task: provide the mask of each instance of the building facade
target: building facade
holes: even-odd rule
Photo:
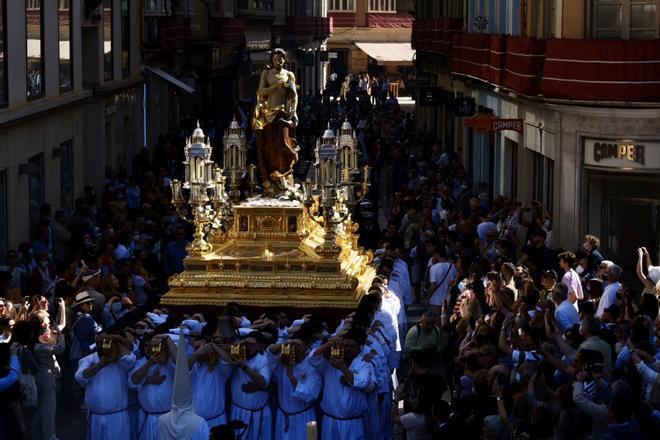
[[[401,75],[412,69],[413,53],[410,43],[413,17],[407,13],[398,13],[396,0],[327,0],[328,13],[334,20],[334,33],[328,40],[328,47],[330,58],[330,69],[343,78],[349,73],[368,72],[371,76],[384,75]]]
[[[236,112],[239,105],[247,109],[255,97],[261,72],[270,61],[270,50],[278,46],[287,51],[287,68],[295,73],[300,94],[319,89],[326,74],[325,42],[332,31],[332,20],[327,17],[327,8],[325,0],[266,0],[262,1],[234,0],[190,0],[173,2],[169,0],[145,1],[144,18],[144,54],[147,77],[147,99],[148,143],[154,143],[158,135],[178,126],[178,120],[187,114],[212,115],[220,109],[229,106]]]
[[[573,249],[587,232],[600,236],[605,253],[615,261],[635,261],[635,247],[646,246],[656,259],[660,253],[660,46],[657,39],[660,26],[660,4],[657,0],[616,2],[596,0],[522,2],[517,0],[470,0],[466,2],[441,2],[419,0],[417,4],[413,44],[417,51],[418,74],[440,98],[430,106],[418,108],[418,122],[433,127],[446,145],[454,147],[464,160],[473,180],[488,182],[493,194],[503,194],[528,203],[538,199],[551,211],[553,219],[553,246]],[[466,122],[467,117],[457,117],[455,97],[473,98],[476,111],[497,118],[522,120],[521,131],[477,131]]]
[[[93,2],[78,0],[1,0],[0,8],[0,255],[4,256],[6,250],[33,238],[41,204],[49,203],[53,209],[72,210],[75,197],[81,196],[84,185],[89,184],[99,190],[103,188],[106,167],[117,170],[120,166],[130,166],[130,160],[143,144],[141,109],[142,105],[142,77],[140,73],[140,9],[138,3],[125,0],[106,0]]]

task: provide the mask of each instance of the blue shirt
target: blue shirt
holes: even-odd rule
[[[10,369],[8,374],[0,379],[0,392],[4,391],[14,384],[18,380],[19,372],[19,361],[17,355],[11,355],[10,360]]]
[[[96,334],[101,331],[101,327],[96,322],[89,314],[81,314],[80,316],[74,325],[73,332],[74,336],[80,345],[81,355],[84,357],[90,354],[94,351],[93,347],[95,343]]]
[[[570,329],[574,325],[580,323],[578,313],[575,307],[568,300],[564,300],[555,310],[555,318],[561,332],[563,333]]]

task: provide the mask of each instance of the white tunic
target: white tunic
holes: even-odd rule
[[[108,440],[127,439],[131,440],[135,438],[135,433],[131,428],[131,421],[128,409],[129,402],[128,395],[128,372],[133,366],[136,360],[133,354],[122,356],[119,361],[106,366],[93,376],[84,379],[83,373],[86,369],[99,362],[99,357],[95,352],[79,360],[78,368],[75,374],[75,378],[80,385],[85,388],[85,403],[89,411],[88,418],[88,440]]]
[[[191,379],[194,405],[196,414],[202,417],[206,420],[209,429],[227,423],[225,411],[226,387],[226,383],[232,372],[232,366],[226,363],[220,362],[210,371],[207,364],[196,362],[191,369]]]
[[[391,278],[397,277],[396,278],[402,290],[403,304],[408,305],[412,304],[414,297],[410,275],[407,263],[403,259],[397,258],[394,263],[394,271],[391,276]]]
[[[364,440],[366,431],[377,427],[365,426],[364,415],[368,408],[366,395],[364,391],[371,385],[373,374],[373,368],[371,364],[363,361],[359,356],[354,359],[349,367],[354,375],[354,386],[348,386],[341,383],[340,379],[344,375],[336,369],[322,356],[313,356],[310,361],[321,374],[324,381],[323,395],[320,408],[323,412],[321,439],[346,440]]]
[[[140,408],[138,416],[138,425],[137,438],[140,440],[159,440],[159,428],[158,421],[160,416],[170,411],[171,408],[175,369],[174,363],[170,360],[163,364],[159,363],[152,365],[149,370],[143,381],[139,383],[134,383],[131,379],[133,373],[143,366],[147,361],[146,357],[139,358],[129,376],[128,386],[137,391],[138,400]],[[165,376],[165,380],[160,384],[146,384],[145,382],[148,377],[156,374]]]
[[[322,380],[320,375],[311,364],[309,357],[293,367],[293,374],[298,383],[294,388],[287,374],[287,370],[280,360],[280,356],[268,353],[269,361],[273,375],[273,379],[277,382],[277,406],[274,437],[275,440],[307,440],[306,426],[308,422],[317,420],[314,404],[321,391],[322,385]]]
[[[248,374],[241,369],[235,368],[230,379],[231,383],[231,396],[232,400],[231,413],[231,420],[241,420],[249,426],[241,440],[270,440],[272,437],[272,419],[271,410],[268,406],[268,401],[269,395],[267,391],[261,390],[251,393],[246,393],[241,389],[242,385],[253,382]],[[259,353],[247,361],[247,366],[251,369],[257,371],[265,380],[267,387],[270,382],[270,370],[266,355]]]
[[[404,289],[400,282],[400,280],[394,277],[391,277],[388,284],[388,289],[390,293],[396,295],[398,299],[401,306],[399,311],[397,315],[398,324],[401,331],[405,333],[407,326],[407,318],[405,309],[404,304],[405,304],[403,295]]]

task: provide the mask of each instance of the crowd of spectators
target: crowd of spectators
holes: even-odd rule
[[[134,159],[131,170],[108,171],[103,193],[87,186],[71,212],[55,211],[43,204],[33,239],[8,252],[0,274],[0,379],[0,433],[10,439],[54,439],[57,405],[80,407],[86,413],[89,438],[164,438],[158,418],[172,410],[177,345],[183,336],[190,344],[188,359],[195,412],[207,422],[188,432],[188,438],[228,438],[232,429],[250,439],[305,439],[307,422],[317,421],[322,439],[390,439],[395,434],[409,440],[439,438],[592,438],[623,439],[656,438],[660,428],[660,321],[658,317],[660,270],[643,247],[637,256],[637,283],[622,283],[622,263],[606,260],[597,237],[588,235],[571,250],[551,249],[553,216],[539,201],[528,205],[504,196],[492,195],[486,183],[472,182],[452,147],[441,145],[430,133],[417,129],[414,116],[401,110],[395,97],[377,99],[362,90],[360,74],[350,79],[339,99],[332,93],[308,93],[299,101],[297,137],[302,149],[298,175],[305,175],[316,139],[328,125],[337,130],[347,119],[357,131],[362,160],[375,168],[371,191],[354,215],[360,226],[360,244],[375,251],[376,278],[356,309],[338,323],[318,314],[293,316],[274,310],[260,316],[246,316],[238,304],[230,304],[218,314],[181,315],[158,305],[169,276],[182,271],[190,230],[170,205],[170,179],[181,175],[182,145],[194,118],[183,120],[180,130],[160,139],[152,151],[145,149]],[[220,134],[233,115],[224,113],[210,120],[206,128],[217,151]],[[420,323],[408,323],[408,308],[424,311]]]

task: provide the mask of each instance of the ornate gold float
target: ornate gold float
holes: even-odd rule
[[[196,176],[196,187],[208,187],[208,193],[198,190],[193,194],[184,194],[182,188],[193,188],[192,184],[173,182],[173,201],[180,215],[195,225],[195,240],[189,247],[189,256],[184,260],[185,271],[169,279],[170,290],[162,299],[163,304],[173,306],[223,306],[232,300],[248,306],[264,307],[323,308],[353,308],[368,289],[376,272],[371,265],[372,253],[357,246],[357,224],[352,221],[350,211],[368,190],[368,168],[358,169],[355,137],[349,123],[345,122],[338,137],[329,128],[318,142],[314,178],[303,183],[304,195],[299,185],[288,187],[274,198],[255,194],[254,167],[246,164],[243,133],[234,120],[224,137],[225,170],[208,165],[209,149],[190,142],[204,142],[203,132],[198,128],[186,147],[186,177]],[[199,172],[188,171],[188,164],[196,164],[195,151],[201,155]],[[229,181],[230,195],[223,190],[225,176]],[[239,189],[248,186],[241,201]],[[353,183],[353,177],[361,174],[362,180]],[[190,213],[184,210],[185,205],[191,205]]]

